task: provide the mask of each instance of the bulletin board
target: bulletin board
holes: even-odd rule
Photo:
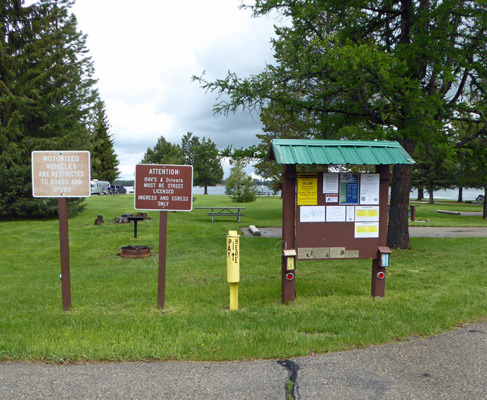
[[[387,227],[387,195],[384,204],[380,204],[381,182],[380,173],[323,173],[297,173],[296,187],[297,192],[296,213],[296,243],[298,260],[351,259],[377,259],[377,250],[380,244],[381,235],[386,235]],[[388,180],[384,180],[383,185],[388,185]]]

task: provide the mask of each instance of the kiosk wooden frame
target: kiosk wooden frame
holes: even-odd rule
[[[293,304],[295,297],[295,270],[297,261],[317,259],[372,259],[372,276],[371,293],[373,297],[383,297],[385,292],[385,276],[386,267],[380,260],[389,260],[390,250],[387,246],[387,223],[389,182],[392,177],[389,169],[392,164],[413,164],[414,161],[398,142],[386,141],[371,141],[274,139],[271,143],[269,158],[283,166],[282,252],[282,304]],[[328,194],[324,188],[328,167],[334,165],[364,165],[375,166],[375,173],[366,176],[376,182],[374,188],[378,195],[371,200],[356,198],[362,189],[357,187],[359,181],[344,187],[357,195],[344,195],[341,199],[338,187],[336,193]],[[318,172],[299,176],[296,165],[315,165]],[[313,216],[306,220],[305,212]],[[349,220],[342,216],[350,213]],[[325,217],[325,213],[330,212],[330,218]],[[310,192],[306,194],[307,187],[311,187]],[[372,216],[368,219],[367,212]]]

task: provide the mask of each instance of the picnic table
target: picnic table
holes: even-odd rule
[[[240,217],[242,216],[246,216],[240,211],[245,209],[245,207],[194,207],[194,209],[199,209],[212,210],[206,214],[211,217],[212,222],[214,222],[214,217],[219,216],[226,216],[235,217],[237,218],[237,222],[240,222]]]

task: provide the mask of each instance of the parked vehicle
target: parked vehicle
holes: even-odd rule
[[[110,183],[107,181],[103,181],[93,180],[90,182],[91,190],[91,194],[105,195],[110,193]]]
[[[111,185],[111,193],[114,194],[125,194],[127,192],[125,187],[121,185]]]
[[[479,197],[478,195],[475,201],[478,203],[484,203],[484,197],[483,195],[479,195]]]

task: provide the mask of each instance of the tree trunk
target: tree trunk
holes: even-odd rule
[[[484,186],[484,194],[483,211],[483,219],[487,219],[487,186]]]
[[[429,199],[428,203],[430,204],[434,204],[434,190],[431,186],[428,190],[429,194]]]
[[[459,203],[462,203],[463,201],[463,187],[459,187],[458,200]]]
[[[417,191],[418,189],[417,201],[422,201],[424,198],[424,188],[422,187],[418,187]]]
[[[204,188],[204,195],[208,195],[208,187],[205,183]]]
[[[394,166],[393,171],[393,180],[391,188],[391,195],[387,241],[388,247],[399,249],[407,249],[411,248],[409,237],[408,222],[409,196],[410,192],[412,165],[403,165],[399,164]]]

